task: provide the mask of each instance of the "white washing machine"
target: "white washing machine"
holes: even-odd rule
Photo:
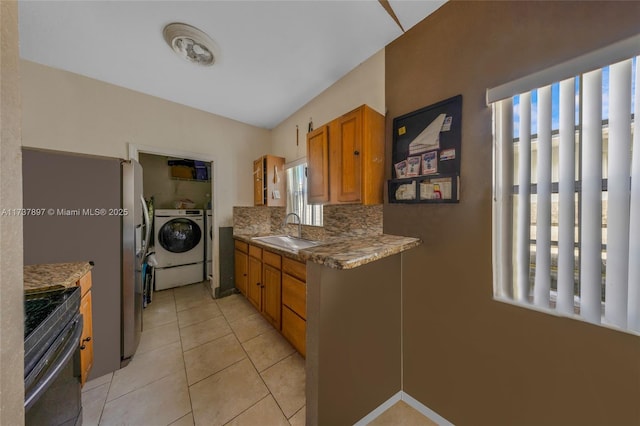
[[[154,215],[155,254],[157,262],[155,270],[155,290],[161,290],[203,281],[204,253],[206,234],[204,224],[203,211],[197,209],[189,210],[157,209]]]

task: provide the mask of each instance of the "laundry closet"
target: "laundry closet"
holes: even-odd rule
[[[139,153],[139,161],[143,169],[143,195],[148,204],[153,223],[150,255],[150,262],[154,265],[153,280],[156,291],[177,287],[207,280],[212,274],[212,259],[213,229],[211,209],[212,202],[211,163],[144,153]]]

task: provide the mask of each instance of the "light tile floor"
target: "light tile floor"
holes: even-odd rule
[[[136,355],[127,367],[87,382],[82,391],[83,425],[174,426],[201,425],[266,426],[301,426],[305,424],[305,361],[294,349],[253,307],[242,295],[235,295],[213,300],[203,283],[153,293],[154,300],[143,313],[144,329]],[[435,424],[405,403],[399,402],[369,424],[377,426],[392,425],[430,426]]]
[[[426,417],[403,401],[399,401],[384,412],[370,423],[368,423],[368,426],[437,426],[438,424]]]
[[[303,425],[305,417],[305,361],[284,338],[240,295],[234,295],[221,299],[213,300],[202,283],[155,293],[153,301],[143,313],[144,329],[136,355],[128,366],[111,374],[89,381],[83,389],[83,425],[175,426],[180,425]]]

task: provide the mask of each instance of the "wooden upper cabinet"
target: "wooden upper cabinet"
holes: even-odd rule
[[[261,157],[253,162],[253,169],[254,191],[254,205],[257,206],[264,205],[265,201],[264,198],[264,169],[263,158]]]
[[[308,149],[307,151],[309,204],[335,204],[346,203],[379,204],[383,203],[384,171],[384,116],[364,105],[332,121],[328,125],[308,134]],[[317,147],[322,146],[321,141],[325,141],[329,149],[328,172],[322,155],[323,151]],[[329,194],[323,193],[323,197],[316,197],[321,191],[315,192],[319,181],[329,186]],[[328,134],[322,134],[327,128]]]
[[[329,202],[329,126],[322,126],[310,132],[307,136],[307,181],[308,203],[313,204],[321,204]]]
[[[260,205],[285,207],[286,203],[286,192],[284,166],[286,158],[267,155],[261,157],[253,162],[254,198],[254,205],[259,207]]]
[[[362,110],[358,109],[342,116],[333,122],[335,129],[332,133],[333,139],[330,161],[332,169],[331,176],[336,177],[332,180],[334,184],[332,191],[335,195],[334,200],[341,203],[361,203],[362,154]]]

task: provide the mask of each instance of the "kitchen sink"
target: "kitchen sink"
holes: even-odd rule
[[[270,245],[287,250],[296,252],[301,249],[311,248],[322,244],[322,242],[303,239],[289,236],[285,235],[277,235],[275,236],[254,237],[251,239]]]

